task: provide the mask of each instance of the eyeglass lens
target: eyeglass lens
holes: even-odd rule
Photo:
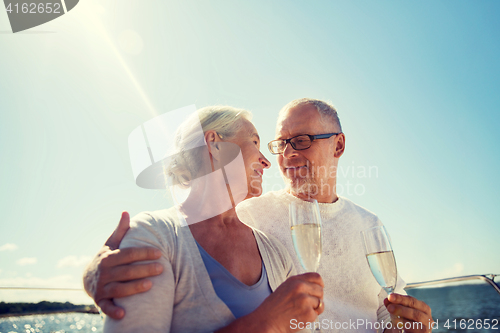
[[[311,140],[309,136],[305,135],[303,135],[291,139],[290,142],[292,146],[293,149],[301,150],[309,148],[311,144]],[[272,147],[274,152],[277,153],[282,153],[284,150],[286,145],[286,141],[284,140],[279,140],[272,142]]]

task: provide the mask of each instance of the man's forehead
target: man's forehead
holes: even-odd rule
[[[312,105],[303,105],[303,106],[290,109],[280,114],[277,122],[276,133],[276,137],[293,136],[303,134],[321,134],[318,132],[323,132],[328,126],[323,120],[316,108]]]

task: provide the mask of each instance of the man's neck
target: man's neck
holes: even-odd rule
[[[292,189],[288,188],[286,191],[292,195],[302,200],[306,201],[310,201],[314,199],[318,201],[318,203],[333,203],[337,201],[338,200],[338,196],[337,196],[335,191],[332,192],[334,193],[322,194],[302,193],[298,193],[293,191]]]

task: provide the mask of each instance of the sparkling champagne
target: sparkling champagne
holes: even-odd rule
[[[396,284],[397,272],[393,251],[382,251],[384,252],[371,253],[366,256],[370,267],[373,274],[377,281],[388,294],[393,292]]]
[[[322,251],[321,236],[321,226],[318,224],[299,224],[291,227],[291,231],[293,243],[300,262],[304,269],[309,272],[316,272],[319,266]]]

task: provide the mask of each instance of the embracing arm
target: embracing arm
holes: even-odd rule
[[[130,263],[141,261],[158,259],[161,255],[160,251],[153,247],[137,247],[133,248],[119,249],[120,244],[127,231],[129,230],[130,218],[128,212],[123,212],[118,226],[84,271],[83,281],[85,290],[105,314],[115,319],[123,318],[125,312],[123,308],[115,305],[113,298],[129,296],[149,290],[152,285],[151,281],[145,278],[158,275],[163,271],[163,267],[158,263],[153,263],[137,265],[130,265]]]
[[[161,252],[161,257],[156,261],[164,267],[163,273],[159,275],[150,278],[152,285],[150,290],[144,293],[140,293],[125,297],[114,299],[116,305],[122,307],[126,312],[125,318],[118,320],[107,317],[105,318],[104,329],[104,333],[113,332],[169,332],[171,324],[175,292],[175,282],[170,259],[171,251],[159,237],[154,224],[147,221],[146,214],[138,216],[138,222],[128,231],[121,244],[121,249],[136,247],[150,247],[155,248]]]

